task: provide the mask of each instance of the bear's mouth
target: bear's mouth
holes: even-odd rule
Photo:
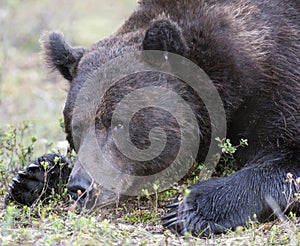
[[[108,190],[100,186],[95,183],[92,183],[89,188],[82,191],[82,187],[72,187],[72,190],[67,191],[71,197],[75,202],[75,206],[79,207],[82,210],[92,210],[97,207],[101,207],[100,208],[104,207],[109,206],[115,203],[118,203],[120,199],[120,195],[114,192]]]

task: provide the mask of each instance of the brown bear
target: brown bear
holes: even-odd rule
[[[186,198],[171,205],[173,211],[164,217],[165,221],[164,225],[180,234],[187,232],[204,235],[212,233],[220,233],[227,229],[234,229],[252,219],[264,221],[272,217],[274,203],[283,211],[298,210],[300,205],[296,202],[291,207],[289,199],[296,189],[285,182],[286,173],[300,176],[300,1],[288,0],[141,0],[137,9],[115,34],[96,43],[89,48],[73,47],[66,42],[62,34],[53,32],[45,35],[42,39],[42,45],[48,65],[61,73],[64,78],[70,81],[70,87],[64,111],[65,129],[69,143],[79,154],[82,149],[84,132],[80,124],[87,124],[85,120],[80,121],[74,126],[74,109],[77,105],[77,97],[87,81],[96,70],[113,59],[137,51],[157,50],[163,51],[166,56],[161,59],[168,64],[168,54],[176,54],[184,57],[198,65],[209,77],[217,89],[222,101],[226,115],[227,137],[237,144],[241,138],[248,139],[249,147],[237,150],[234,156],[241,169],[229,176],[200,182],[190,187],[190,193]],[[112,124],[113,111],[121,100],[132,91],[154,85],[168,88],[180,95],[190,106],[195,114],[198,124],[199,145],[196,160],[203,163],[211,140],[212,124],[204,102],[183,80],[169,76],[162,76],[157,72],[145,72],[131,75],[121,79],[108,90],[97,107],[97,114],[91,123],[95,128],[95,135],[102,152],[114,166],[123,172],[142,177],[158,172],[167,167],[177,154],[181,141],[180,126],[176,119],[162,109],[149,107],[136,113],[129,124],[130,140],[137,150],[146,150],[151,144],[150,137],[152,128],[161,127],[165,132],[166,147],[158,157],[141,163],[121,154],[111,136],[116,132],[121,132],[124,125],[121,120],[116,126]],[[86,160],[82,157],[75,165],[68,182],[69,193],[76,199],[89,203],[100,204],[105,200],[114,199],[117,195],[112,191],[103,190],[97,197],[90,174],[84,168]],[[11,183],[10,196],[23,203],[30,204],[37,196],[32,192],[43,180],[31,176],[30,171],[36,166],[30,165]]]

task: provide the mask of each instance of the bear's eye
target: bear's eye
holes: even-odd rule
[[[124,124],[121,122],[116,122],[118,123],[114,124],[113,130],[117,131],[118,130],[124,129]]]

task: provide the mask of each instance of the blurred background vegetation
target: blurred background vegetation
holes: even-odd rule
[[[0,0],[0,129],[5,128],[8,123],[13,123],[17,125],[24,121],[32,122],[31,135],[37,138],[35,155],[40,155],[49,150],[49,144],[53,142],[53,147],[57,148],[57,142],[65,140],[65,136],[59,125],[59,119],[61,118],[68,87],[68,83],[56,73],[51,73],[43,63],[40,54],[39,36],[45,31],[54,30],[62,31],[67,39],[72,45],[89,46],[94,42],[111,34],[125,21],[136,6],[136,0],[112,0],[108,1],[100,0],[73,1],[69,0],[45,0],[41,1],[31,0]]]

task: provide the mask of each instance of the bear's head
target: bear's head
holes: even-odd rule
[[[41,42],[46,62],[51,69],[58,70],[63,77],[71,83],[64,110],[65,131],[71,147],[77,152],[78,156],[68,184],[69,192],[76,200],[79,196],[87,208],[95,205],[110,202],[121,195],[116,191],[109,190],[103,183],[123,178],[117,176],[111,177],[107,174],[108,181],[97,180],[93,179],[91,168],[86,168],[87,164],[96,163],[95,172],[105,170],[101,162],[105,159],[112,167],[124,174],[144,177],[155,174],[165,169],[177,156],[182,139],[182,133],[177,119],[170,113],[161,108],[153,107],[149,105],[130,115],[130,109],[147,99],[144,91],[154,86],[168,89],[180,94],[185,100],[193,102],[196,108],[199,104],[198,99],[185,85],[180,79],[161,73],[150,71],[130,74],[120,79],[103,91],[101,98],[95,98],[99,89],[86,84],[97,76],[102,81],[106,81],[102,69],[106,64],[119,57],[139,51],[156,50],[174,53],[184,56],[188,53],[188,46],[180,28],[175,22],[167,19],[159,19],[149,24],[148,28],[137,30],[133,32],[113,35],[94,44],[91,48],[73,47],[68,44],[61,33],[55,32],[48,33],[43,36]],[[139,97],[133,102],[127,101],[121,112],[114,119],[114,111],[118,106],[120,102],[134,91],[139,91]],[[171,104],[173,97],[162,89],[158,100],[162,104]],[[152,149],[158,155],[152,158],[146,155],[139,159],[139,153]],[[129,155],[120,150],[130,141],[131,151]],[[125,135],[117,144],[114,140],[114,136],[120,136]],[[179,111],[184,118],[184,112],[180,112],[180,108],[175,104],[174,109]],[[130,121],[127,125],[123,118],[130,117]],[[147,63],[151,58],[143,57],[144,61],[148,59]],[[88,134],[91,125],[93,132]],[[100,159],[96,157],[100,152]],[[87,140],[93,137],[93,141]],[[126,189],[130,189],[130,184]]]

